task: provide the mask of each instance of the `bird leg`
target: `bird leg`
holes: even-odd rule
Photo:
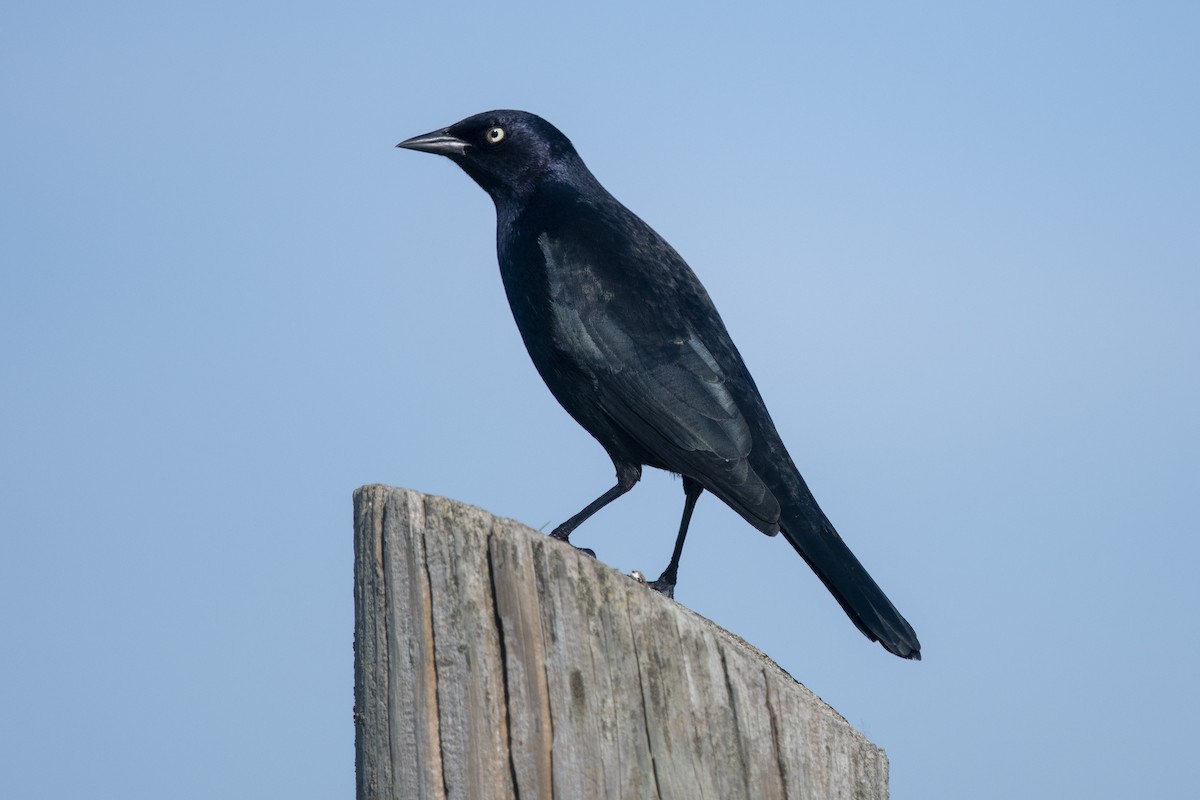
[[[657,580],[646,585],[667,596],[672,598],[677,579],[678,568],[684,542],[695,505],[704,488],[690,477],[684,476],[683,483],[685,494],[685,503],[679,531],[670,563]]]
[[[617,475],[617,483],[611,488],[576,514],[553,530],[549,536],[569,544],[569,536],[577,527],[602,508],[632,489],[641,476],[641,466],[636,464],[615,463]],[[589,549],[576,547],[581,551],[595,557],[595,552]]]

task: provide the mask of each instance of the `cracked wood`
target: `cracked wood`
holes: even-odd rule
[[[513,798],[684,798],[886,799],[887,757],[834,711],[757,650],[712,623],[600,563],[519,524],[458,502],[375,484],[355,492],[355,710],[358,800]]]

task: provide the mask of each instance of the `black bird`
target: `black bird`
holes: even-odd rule
[[[920,659],[920,645],[914,632],[842,540],[817,503],[784,446],[754,382],[704,287],[680,255],[658,234],[605,190],[585,165],[567,137],[543,119],[523,111],[497,110],[469,117],[451,126],[401,142],[398,146],[448,156],[491,196],[496,209],[498,262],[512,313],[535,367],[561,406],[605,448],[615,467],[617,483],[550,534],[566,542],[576,526],[636,485],[644,465],[681,474],[686,501],[671,562],[653,587],[672,596],[681,552],[695,503],[704,489],[713,493],[764,534],[781,533],[820,578],[859,629],[890,652],[905,658]]]

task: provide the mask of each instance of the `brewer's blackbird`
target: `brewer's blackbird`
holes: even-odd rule
[[[704,287],[679,254],[659,235],[606,191],[583,163],[570,141],[547,121],[526,112],[499,109],[470,117],[445,128],[401,142],[398,146],[448,156],[490,195],[496,207],[498,263],[514,319],[536,369],[562,407],[605,448],[615,467],[617,483],[550,534],[566,542],[577,525],[636,485],[644,464],[681,475],[685,494],[683,515],[670,563],[653,587],[672,596],[683,544],[696,501],[704,489],[720,498],[757,529],[771,536],[780,531],[819,577],[863,634],[899,657],[920,659],[920,646],[914,631],[847,547],[816,502],[784,446],[754,382]]]

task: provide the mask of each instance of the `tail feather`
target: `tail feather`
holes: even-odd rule
[[[782,511],[781,530],[784,536],[823,582],[858,628],[872,641],[877,641],[888,651],[903,658],[920,660],[920,644],[912,627],[897,610],[847,546],[829,521],[815,504],[806,507],[787,504]]]

